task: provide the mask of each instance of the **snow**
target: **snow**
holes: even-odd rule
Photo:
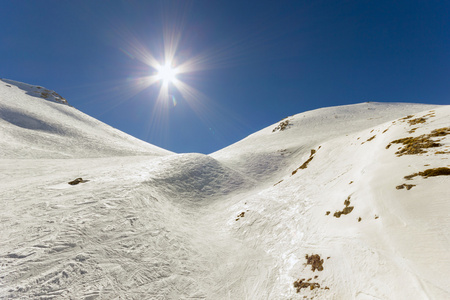
[[[57,100],[63,97],[53,95],[54,91],[10,80],[2,79],[0,83],[0,125],[1,129],[0,136],[0,158],[74,158],[140,155],[161,155],[170,154],[171,152],[149,144],[128,135],[80,112],[67,104],[66,100]],[[46,91],[44,95],[50,95],[44,98],[39,91]]]
[[[0,298],[13,299],[372,299],[450,299],[450,221],[449,176],[419,177],[407,180],[403,177],[430,168],[449,167],[449,136],[436,137],[441,145],[422,154],[397,156],[398,144],[387,145],[400,138],[428,134],[434,129],[450,127],[450,106],[395,103],[365,103],[319,109],[288,117],[283,130],[274,130],[280,123],[274,124],[228,147],[209,155],[191,153],[175,154],[135,139],[92,118],[63,103],[30,95],[37,87],[3,79],[0,83],[0,220],[2,242],[0,246]],[[323,271],[313,270],[304,256],[318,254],[322,260]],[[296,290],[294,282],[302,279],[315,286]],[[66,183],[79,177],[89,181],[72,186]],[[335,218],[334,213],[353,206],[351,212]],[[413,125],[407,121],[424,117],[425,122]],[[416,185],[408,190],[395,188],[403,184]]]

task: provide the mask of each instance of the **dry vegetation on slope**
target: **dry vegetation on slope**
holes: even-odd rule
[[[443,142],[450,133],[450,127],[443,127],[432,130],[429,134],[424,134],[414,137],[408,137],[395,140],[388,144],[385,149],[389,149],[394,144],[401,144],[400,148],[394,153],[399,157],[405,155],[415,155],[426,154],[433,148],[443,147]],[[404,176],[405,179],[410,180],[417,176],[421,176],[425,178],[439,176],[450,175],[450,169],[446,167],[436,167]],[[425,124],[429,118],[435,117],[436,115],[434,109],[422,117],[411,119],[415,115],[410,115],[399,120],[400,122],[407,120],[408,124],[411,126],[419,124]],[[404,189],[409,190],[415,186],[414,184],[403,184],[396,186],[396,190]],[[434,154],[448,154],[448,151],[435,151]],[[407,132],[414,133],[419,127],[415,127]]]
[[[421,176],[425,178],[431,177],[440,176],[450,175],[450,168],[444,167],[439,167],[437,168],[429,169],[419,172],[409,175],[405,176],[404,178],[408,180],[410,180],[415,177],[417,176]]]
[[[272,132],[281,131],[283,131],[289,127],[293,125],[289,122],[292,122],[287,118],[290,118],[291,117],[287,117],[283,119],[282,119],[278,125],[278,126],[273,129]]]
[[[396,152],[397,156],[408,155],[412,155],[426,153],[428,152],[423,149],[436,148],[443,145],[437,142],[441,141],[432,139],[438,137],[443,137],[450,134],[450,127],[445,127],[443,128],[435,129],[428,134],[424,134],[416,137],[408,137],[395,140],[386,146],[386,149],[389,149],[392,144],[402,144],[403,146]]]
[[[348,196],[348,197],[344,202],[345,207],[344,208],[342,211],[337,211],[334,213],[334,217],[339,218],[340,218],[341,215],[346,215],[352,212],[354,208],[353,206],[349,206],[350,204],[350,196]]]
[[[302,169],[306,169],[309,163],[313,160],[314,156],[315,155],[317,151],[315,149],[311,149],[310,157],[299,167],[296,170],[292,171],[291,175],[295,175],[296,174],[298,170]],[[322,147],[320,146],[319,145],[318,150]]]

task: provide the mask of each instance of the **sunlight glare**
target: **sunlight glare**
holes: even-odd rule
[[[170,83],[175,81],[177,73],[178,73],[176,68],[172,68],[171,64],[169,63],[164,64],[166,65],[162,65],[157,68],[157,79],[162,80],[164,84]]]

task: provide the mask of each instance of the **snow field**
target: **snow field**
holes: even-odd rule
[[[450,144],[447,135],[438,137],[441,147],[425,149],[428,153],[396,156],[400,144],[387,145],[398,139],[430,133],[434,129],[449,127],[450,106],[366,103],[320,109],[288,117],[283,126],[272,125],[235,144],[210,155],[194,154],[174,154],[125,135],[63,104],[43,100],[29,94],[35,87],[3,80],[0,84],[0,198],[0,224],[2,241],[0,245],[0,298],[12,299],[450,299],[449,187],[449,176],[403,178],[429,168],[450,167],[447,154]],[[78,177],[88,181],[73,186],[66,183]],[[403,184],[415,185],[409,189],[396,187]],[[307,257],[321,257],[308,264]],[[303,286],[296,288],[293,282],[302,282]],[[425,120],[413,125],[409,120]]]

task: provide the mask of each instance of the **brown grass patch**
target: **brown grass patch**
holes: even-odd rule
[[[430,135],[433,137],[436,137],[445,136],[449,134],[450,134],[450,127],[444,127],[442,128],[436,129],[432,131]]]
[[[371,137],[366,141],[370,141],[373,140],[376,136],[377,135],[375,135]]]
[[[272,132],[281,131],[285,130],[289,125],[290,125],[289,120],[285,120],[285,121],[280,122],[278,126],[274,128]]]
[[[336,218],[340,218],[341,215],[346,215],[350,213],[351,213],[351,211],[355,208],[352,206],[347,206],[349,207],[345,207],[342,211],[336,211],[334,214],[334,215]]]
[[[428,152],[422,149],[439,147],[442,145],[432,140],[426,135],[422,135],[417,137],[409,137],[396,140],[392,141],[391,144],[403,144],[403,147],[396,152],[397,156],[408,155],[412,155],[425,153]]]
[[[435,154],[450,154],[450,152],[448,151],[439,151],[435,152]]]
[[[314,273],[316,271],[314,270],[323,271],[323,264],[324,260],[319,257],[321,256],[317,254],[307,255],[309,254],[305,255],[306,261],[307,259],[306,265],[311,265],[311,269]]]
[[[307,165],[312,161],[313,157],[312,156],[300,166],[299,169],[303,169],[307,168]]]
[[[361,143],[361,145],[365,143],[366,142],[372,141],[376,136],[377,135],[375,135],[371,137],[364,142]]]
[[[433,140],[430,138],[438,137],[442,137],[450,134],[450,127],[443,127],[445,128],[434,129],[430,134],[426,134],[415,137],[408,137],[400,139],[395,140],[386,146],[387,150],[393,144],[402,144],[403,146],[396,152],[397,156],[420,154],[428,152],[423,149],[432,148],[443,146],[437,141]]]
[[[293,283],[294,287],[295,288],[297,293],[300,293],[301,289],[306,288],[310,288],[308,289],[313,290],[316,288],[320,288],[320,284],[315,282],[307,282],[305,278],[297,280]]]
[[[418,124],[424,123],[426,122],[426,118],[420,117],[419,118],[415,118],[415,119],[408,120],[408,122],[410,126]]]
[[[317,288],[321,288],[319,283],[315,282],[311,282],[314,278],[305,279],[307,278],[304,278],[297,280],[293,283],[295,289],[298,294],[303,288],[313,290]],[[324,260],[319,257],[321,256],[317,254],[307,255],[309,254],[305,255],[306,260],[306,264],[304,265],[311,265],[311,268],[314,273],[316,271],[314,270],[323,271],[324,267],[323,266]],[[314,279],[316,279],[320,276],[316,275]],[[330,289],[327,287],[325,287],[321,289]]]
[[[410,180],[415,177],[417,176],[421,176],[425,178],[437,176],[449,176],[450,174],[450,168],[444,167],[437,167],[439,168],[428,169],[422,172],[418,172],[410,175],[404,176],[405,179]]]
[[[345,207],[346,206],[349,206],[350,204],[350,195],[344,202]]]
[[[298,168],[292,172],[292,175],[296,174],[296,172],[300,169],[306,169],[308,165],[312,160],[313,159],[316,152],[316,150],[315,149],[311,149],[311,153],[309,158]],[[319,145],[319,147],[318,150],[320,147]]]
[[[396,189],[402,189],[406,188],[406,190],[409,190],[413,187],[417,185],[407,184],[404,184],[396,186]]]
[[[84,180],[81,178],[77,178],[74,180],[67,183],[71,185],[76,185],[80,183],[84,183],[90,181],[88,180]]]
[[[350,213],[354,208],[353,206],[349,206],[350,204],[350,195],[344,202],[345,208],[341,211],[336,211],[333,216],[337,218],[340,218],[341,215],[346,215]]]
[[[242,213],[238,214],[237,218],[235,220],[237,221],[241,218],[245,216],[245,212],[240,212]]]

